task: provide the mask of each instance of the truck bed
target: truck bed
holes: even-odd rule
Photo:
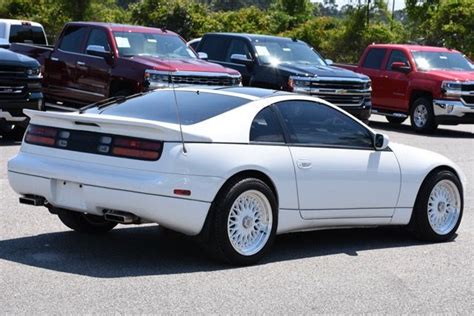
[[[26,43],[11,43],[10,50],[36,59],[42,65],[44,64],[44,60],[49,57],[49,55],[54,51],[54,46],[50,45],[24,44]]]

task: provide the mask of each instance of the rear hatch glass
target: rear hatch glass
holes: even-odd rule
[[[41,27],[28,25],[11,25],[10,32],[10,37],[9,41],[12,43],[25,43],[45,45],[46,41],[43,29]]]
[[[177,110],[179,107],[179,117],[182,125],[188,125],[195,124],[231,110],[251,101],[240,97],[197,91],[176,91],[176,102],[175,96],[172,90],[159,90],[129,99],[121,103],[116,103],[108,106],[101,109],[96,107],[86,111],[86,113],[97,113],[116,116],[133,118],[144,119],[177,124],[178,120]]]

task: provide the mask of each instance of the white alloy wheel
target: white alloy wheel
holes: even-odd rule
[[[456,185],[452,181],[445,179],[437,183],[433,188],[429,196],[427,208],[429,223],[434,232],[440,235],[444,235],[450,233],[456,225],[459,219],[461,200],[460,193]]]
[[[413,120],[417,128],[423,128],[426,124],[428,120],[428,111],[425,105],[423,104],[418,104],[414,110],[413,117],[414,115]]]
[[[227,224],[227,232],[229,240],[233,248],[240,254],[246,256],[251,256],[257,253],[264,248],[270,236],[272,229],[273,221],[271,204],[266,196],[262,193],[256,190],[248,190],[239,195],[232,204],[228,217]]]

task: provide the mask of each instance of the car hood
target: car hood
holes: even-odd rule
[[[472,71],[459,71],[437,70],[432,70],[430,71],[426,71],[425,73],[431,76],[435,76],[442,80],[464,81],[473,81],[474,79],[474,70]]]
[[[174,72],[178,71],[201,72],[208,72],[223,73],[235,75],[241,74],[238,71],[224,67],[220,65],[212,63],[199,59],[164,59],[151,56],[134,56],[129,58],[134,61],[146,65],[152,69],[163,71],[169,71]]]
[[[281,70],[288,72],[290,75],[307,76],[329,77],[346,78],[364,79],[368,80],[369,78],[363,74],[359,74],[349,70],[337,67],[331,66],[316,65],[300,64],[297,63],[293,64],[283,63],[276,66]]]
[[[0,65],[5,66],[25,67],[26,68],[38,67],[40,66],[38,62],[34,59],[24,55],[16,53],[6,49],[0,48]]]

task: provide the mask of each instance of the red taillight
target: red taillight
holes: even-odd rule
[[[25,138],[25,141],[28,143],[46,146],[54,146],[58,130],[55,128],[39,126],[31,125],[28,128]]]
[[[161,151],[162,144],[159,142],[148,141],[139,139],[127,138],[115,138],[113,144],[112,154],[117,156],[121,156],[131,158],[143,159],[150,160],[155,160],[159,159]]]

